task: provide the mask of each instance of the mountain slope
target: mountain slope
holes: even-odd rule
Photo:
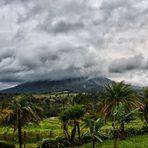
[[[79,78],[72,78],[60,80],[54,80],[50,81],[52,80],[37,81],[24,83],[19,85],[15,87],[0,91],[2,92],[0,93],[40,93],[53,92],[68,91],[77,92],[81,92],[95,90],[102,90],[106,84],[109,84],[113,82],[109,79],[102,77],[89,78],[87,77],[81,77]]]

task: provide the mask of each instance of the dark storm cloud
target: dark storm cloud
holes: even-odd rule
[[[2,62],[2,60],[7,58],[11,58],[15,56],[13,52],[13,49],[11,48],[8,49],[6,48],[2,49],[1,48],[0,58],[0,62]],[[8,53],[8,51],[9,51],[9,52]]]
[[[47,32],[49,31],[55,33],[55,34],[58,33],[66,33],[72,31],[73,32],[78,31],[84,27],[84,25],[82,23],[78,22],[69,22],[61,20],[62,21],[57,22],[54,24],[50,26],[44,25],[42,25],[42,29]]]
[[[147,66],[148,62],[147,63],[148,59],[147,61],[142,55],[139,55],[137,56],[126,58],[117,59],[112,62],[109,67],[109,72],[116,73],[125,73],[129,71],[138,70],[147,70],[148,68]]]

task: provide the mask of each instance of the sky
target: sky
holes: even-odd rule
[[[50,79],[54,80],[72,77],[89,76],[91,77],[100,76],[106,77],[116,81],[124,80],[128,83],[135,85],[146,86],[148,85],[148,9],[148,0],[68,0],[0,0],[0,89],[7,88],[28,81],[33,81],[43,79]]]

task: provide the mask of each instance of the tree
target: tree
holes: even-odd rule
[[[74,105],[60,113],[59,118],[62,122],[64,131],[64,133],[67,139],[69,140],[71,147],[74,147],[75,143],[75,137],[77,131],[78,135],[79,142],[80,144],[80,120],[83,116],[85,112],[83,106],[81,105]],[[70,122],[73,123],[73,127],[71,133],[71,135],[68,130],[68,125]]]
[[[111,84],[106,86],[104,91],[102,95],[101,96],[102,99],[101,110],[100,112],[105,116],[105,118],[111,117],[113,114],[113,112],[117,104],[120,102],[125,104],[125,111],[127,112],[135,108],[142,108],[143,110],[143,104],[141,100],[138,97],[134,91],[133,91],[131,86],[127,84],[123,83],[125,82],[123,81],[119,82],[114,82]]]
[[[124,123],[129,121],[129,119],[133,119],[131,117],[136,114],[138,113],[139,109],[137,108],[128,112],[125,111],[125,104],[124,104],[121,102],[119,102],[116,106],[114,111],[113,114],[113,125],[112,123],[114,130],[114,141],[115,139],[114,144],[114,148],[117,148],[117,140],[120,134],[121,138],[126,138],[122,136],[125,136],[124,129]]]
[[[40,107],[36,106],[35,104],[28,100],[30,99],[25,96],[18,96],[14,98],[10,104],[8,104],[8,107],[7,107],[10,113],[10,114],[3,116],[2,120],[1,120],[3,124],[8,125],[12,125],[14,128],[14,130],[18,129],[18,133],[19,145],[20,148],[22,147],[22,127],[25,123],[30,122],[38,122],[41,118],[42,111]]]
[[[144,105],[144,110],[143,111],[145,122],[148,122],[148,87],[147,87],[143,89],[144,95],[142,98]]]
[[[0,124],[3,124],[4,119],[6,122],[6,120],[9,121],[9,119],[13,114],[14,116],[14,114],[13,110],[9,109],[10,108],[6,108],[4,109],[0,109]]]
[[[95,144],[96,140],[100,142],[103,142],[101,138],[103,136],[104,136],[102,132],[101,134],[101,130],[100,130],[104,124],[104,120],[102,118],[98,118],[97,120],[92,119],[90,116],[85,116],[85,118],[83,120],[86,126],[89,127],[89,133],[85,133],[85,134],[89,134],[92,140],[92,142],[93,148],[95,148]]]

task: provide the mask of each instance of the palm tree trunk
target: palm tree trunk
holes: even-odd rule
[[[148,116],[147,118],[148,110],[148,104],[145,104],[144,111],[144,118],[147,123],[148,121]]]
[[[117,136],[114,140],[114,147],[112,148],[118,148],[118,142],[117,144],[118,140],[118,139]]]
[[[118,148],[118,144],[117,141],[118,143],[119,132],[117,128],[116,129],[114,125],[114,147],[112,148]]]
[[[95,139],[94,137],[92,141],[93,145],[93,148],[95,148]]]
[[[24,148],[26,148],[26,131],[24,131]]]
[[[69,123],[65,122],[63,124],[64,129],[64,133],[66,137],[66,139],[67,137],[70,142],[70,136],[68,130],[67,124]]]
[[[75,143],[74,139],[75,139],[76,130],[76,126],[77,126],[74,120],[74,128],[72,129],[71,138],[71,145],[74,145]]]
[[[125,139],[126,138],[125,133],[124,126],[124,122],[121,122],[121,139]]]
[[[80,127],[79,122],[77,122],[77,127],[78,133],[79,145],[81,141],[80,132]]]
[[[19,108],[18,111],[18,134],[19,144],[19,148],[22,148],[22,136],[21,123],[21,113]]]

